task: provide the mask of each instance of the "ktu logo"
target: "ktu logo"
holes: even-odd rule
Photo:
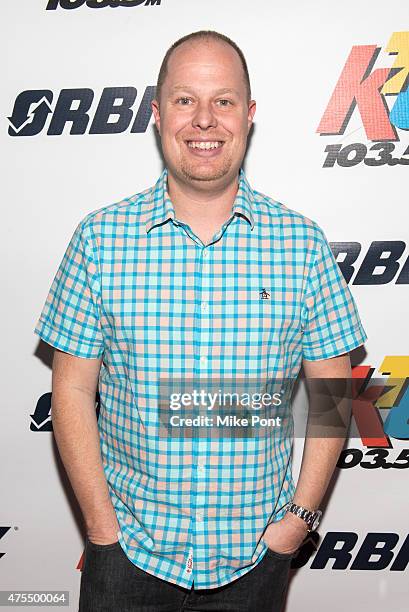
[[[347,59],[331,97],[317,129],[319,135],[335,135],[344,134],[356,106],[358,107],[363,126],[369,141],[395,141],[399,140],[396,129],[409,130],[409,31],[393,32],[385,49],[386,53],[394,57],[394,61],[392,67],[380,67],[373,70],[374,65],[382,49],[375,44],[353,46]],[[397,96],[389,113],[384,96]]]

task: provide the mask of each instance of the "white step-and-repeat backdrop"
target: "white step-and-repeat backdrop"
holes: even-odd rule
[[[315,610],[320,605],[332,611],[405,612],[409,606],[408,562],[409,558],[408,513],[409,434],[408,415],[409,337],[407,320],[409,301],[408,191],[409,137],[409,6],[406,0],[363,0],[282,2],[237,0],[4,0],[1,7],[1,39],[4,75],[1,91],[3,196],[2,238],[3,284],[3,405],[1,423],[0,590],[69,590],[69,610],[77,610],[84,540],[80,512],[59,458],[50,420],[51,347],[39,341],[33,330],[52,280],[75,227],[84,214],[153,185],[163,167],[149,106],[162,57],[174,39],[200,29],[215,29],[235,39],[247,57],[257,109],[254,128],[245,163],[246,174],[254,187],[317,221],[324,230],[356,300],[369,341],[352,355],[356,375],[366,379],[356,403],[367,408],[355,422],[355,434],[346,444],[325,502],[323,522],[294,560],[286,604],[286,611]],[[295,440],[294,479],[298,474],[303,444]]]

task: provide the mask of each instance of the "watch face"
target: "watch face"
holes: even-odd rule
[[[319,525],[322,514],[322,512],[321,511],[317,511],[316,516],[312,524],[312,526],[311,528],[313,531],[317,529],[318,525]]]

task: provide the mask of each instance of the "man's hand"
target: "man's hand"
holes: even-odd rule
[[[281,520],[269,524],[262,538],[269,548],[278,553],[289,554],[296,552],[304,540],[308,530],[308,527],[304,520],[289,512],[287,512]]]

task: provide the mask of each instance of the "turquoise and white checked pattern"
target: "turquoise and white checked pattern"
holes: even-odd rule
[[[222,586],[250,571],[262,558],[268,548],[261,537],[268,523],[282,518],[285,504],[293,497],[295,487],[291,471],[292,437],[169,438],[158,436],[158,393],[160,381],[209,377],[249,379],[297,378],[303,359],[316,360],[343,354],[362,344],[366,338],[355,303],[321,228],[313,221],[251,188],[242,169],[231,217],[214,236],[210,244],[204,245],[187,224],[178,221],[168,194],[166,169],[153,188],[87,214],[76,228],[53,281],[35,331],[47,343],[82,358],[103,358],[99,381],[100,403],[99,427],[103,465],[120,528],[119,541],[130,560],[141,569],[183,587],[207,588]],[[270,299],[260,299],[263,289]]]

